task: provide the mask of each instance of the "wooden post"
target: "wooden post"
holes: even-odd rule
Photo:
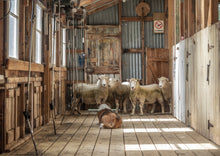
[[[208,18],[209,10],[208,12],[209,6],[209,0],[201,0],[201,29],[205,29],[203,28],[207,27]]]
[[[145,53],[145,49],[144,34],[144,20],[142,20],[141,23],[141,38],[142,40],[141,45],[142,49],[141,56],[141,67],[142,75],[141,73],[142,84],[146,83],[145,82],[145,75],[144,77],[145,73],[144,67],[145,57],[144,59]]]
[[[217,22],[218,22],[218,4],[219,0],[209,0],[209,4],[208,17],[207,26],[209,26]]]
[[[185,23],[184,37],[184,38],[188,38],[189,37],[188,34],[188,25],[191,23],[188,23],[188,19],[189,15],[188,13],[190,13],[188,11],[189,7],[188,9],[189,0],[185,0],[184,3],[184,13],[185,21],[184,19]]]
[[[188,0],[188,35],[186,36],[191,37],[195,32],[195,0]]]
[[[4,57],[3,58],[4,54],[3,55],[4,51],[4,47],[3,49],[4,45],[3,47],[4,43],[4,36],[3,38],[4,34],[3,36],[4,32],[3,34],[4,30],[3,32],[4,24],[4,20],[0,20],[0,74],[3,74],[3,67],[2,69],[3,65],[3,61]],[[4,13],[4,2],[2,1],[0,1],[0,17],[3,17]]]
[[[164,6],[166,7],[164,7],[165,13],[165,22],[164,20],[165,26],[164,24],[165,28],[165,32],[164,36],[165,34],[164,41],[165,39],[165,44],[164,48],[168,49],[168,0],[165,0],[164,4],[165,2]]]
[[[196,31],[197,33],[200,29],[201,31],[201,0],[196,0],[196,4],[195,2],[196,8],[196,18],[195,16],[196,22]]]
[[[21,103],[20,107],[22,108],[20,108],[21,112],[23,112],[25,111],[26,95],[25,94],[25,84],[21,84],[20,97],[20,105]],[[20,134],[22,138],[25,137],[25,118],[23,114],[24,113],[21,113],[20,116]]]
[[[172,80],[173,58],[173,52],[172,48],[174,44],[175,40],[175,34],[176,30],[175,25],[175,18],[176,20],[175,13],[175,0],[169,0],[168,3],[168,27],[169,25],[168,30],[168,40],[169,56],[170,59],[169,64],[169,79]]]
[[[121,33],[122,27],[122,22],[121,18],[122,14],[122,0],[119,0],[119,38],[120,42],[119,40],[120,44],[120,48],[119,53],[120,51],[119,58],[119,66],[120,70],[119,68],[120,72],[120,79],[122,82],[122,62],[121,64],[122,60],[122,31]]]

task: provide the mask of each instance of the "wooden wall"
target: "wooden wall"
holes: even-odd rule
[[[51,37],[49,33],[49,23],[50,18],[44,18],[47,17],[51,17],[50,13],[44,10],[44,14],[43,18],[44,24],[42,42],[42,64],[31,63],[30,91],[28,94],[27,90],[29,65],[29,61],[30,31],[31,33],[30,24],[30,14],[32,5],[32,1],[20,1],[19,16],[19,59],[15,59],[7,57],[7,48],[6,33],[8,28],[6,24],[4,26],[5,20],[0,20],[0,153],[6,150],[11,150],[30,137],[30,132],[23,114],[27,100],[27,96],[29,96],[29,109],[31,112],[31,119],[30,117],[31,124],[35,133],[42,126],[50,121],[51,117],[51,110],[48,108],[51,101],[52,90],[51,81],[52,79],[51,72],[54,68],[54,75],[55,109],[56,115],[64,113],[66,106],[66,85],[67,75],[66,67],[61,67],[60,60],[57,61],[57,65],[53,68],[49,65],[51,62],[50,57],[51,50],[49,41]],[[0,17],[3,17],[3,4],[4,2],[0,1]],[[57,43],[57,55],[59,58],[60,50],[59,43]],[[42,4],[46,5],[47,3]]]
[[[219,51],[220,35],[220,22],[217,23],[202,30],[198,32],[191,37],[185,40],[185,44],[182,44],[184,47],[179,46],[180,49],[184,49],[184,55],[180,56],[186,58],[181,58],[177,57],[176,60],[181,59],[185,60],[184,65],[185,71],[180,71],[185,73],[184,80],[181,80],[181,83],[185,84],[185,93],[181,93],[181,90],[176,96],[178,97],[183,94],[185,94],[185,110],[181,110],[184,115],[185,113],[185,120],[186,124],[192,127],[197,131],[207,138],[211,139],[211,140],[220,145],[220,100],[220,80],[219,82],[220,74],[220,55]],[[180,63],[175,65],[178,66],[182,64]]]

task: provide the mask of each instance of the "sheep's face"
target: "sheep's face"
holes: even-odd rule
[[[120,81],[119,80],[114,78],[110,78],[109,81],[109,86],[114,87],[119,85]]]
[[[137,86],[139,83],[140,82],[136,79],[131,79],[130,82],[130,86],[131,90],[134,90]]]
[[[165,87],[166,83],[170,82],[169,81],[169,79],[164,77],[160,77],[159,79],[158,77],[159,83],[159,87],[161,88]]]
[[[97,84],[101,84],[101,86],[106,87],[108,86],[108,78],[104,76],[102,76],[98,78]]]

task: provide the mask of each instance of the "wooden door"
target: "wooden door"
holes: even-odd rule
[[[149,84],[158,83],[158,78],[162,76],[169,78],[169,51],[168,49],[156,48],[146,48],[146,84]]]
[[[121,72],[121,49],[119,37],[119,28],[114,26],[103,26],[99,25],[101,26],[88,26],[89,29],[86,32],[86,42],[85,46],[86,51],[85,64],[85,78],[87,82],[87,76],[91,76],[101,74],[120,74]]]
[[[174,68],[173,66],[174,72],[174,78],[173,76],[174,84],[174,104],[173,103],[174,116],[181,121],[185,123],[185,41],[182,41],[173,47],[174,57],[175,55]]]

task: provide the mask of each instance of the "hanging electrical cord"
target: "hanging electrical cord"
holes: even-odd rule
[[[2,20],[6,18],[8,16],[11,11],[11,0],[9,0],[9,9],[7,13],[2,17],[0,17],[0,20]],[[8,0],[5,0],[6,1]],[[3,0],[3,1],[4,1],[4,0]]]
[[[55,7],[56,7],[54,3],[53,18],[53,33],[52,31],[53,35],[52,45],[53,47],[52,54],[53,58],[52,56],[53,61],[51,62],[53,62],[52,65],[52,91],[51,95],[52,93],[51,98],[50,109],[52,112],[52,116],[54,131],[55,136],[56,134],[56,129],[55,118],[54,120],[55,116],[54,101],[55,100],[54,91],[54,70],[55,60],[54,62],[55,58],[55,38],[56,32],[55,28],[56,24],[55,11]]]
[[[31,71],[31,67],[32,51],[32,39],[33,27],[35,15],[34,14],[35,10],[34,12],[35,4],[35,0],[33,0],[32,3],[32,8],[31,23],[30,41],[29,54],[29,61],[28,76],[28,85],[27,92],[28,90],[27,95],[27,101],[25,107],[25,111],[23,113],[28,124],[28,126],[30,130],[31,136],[34,146],[36,154],[37,155],[38,155],[38,151],[37,148],[33,134],[33,130],[30,122],[30,110],[28,110],[29,103],[30,101],[29,97],[30,89],[30,81]]]

